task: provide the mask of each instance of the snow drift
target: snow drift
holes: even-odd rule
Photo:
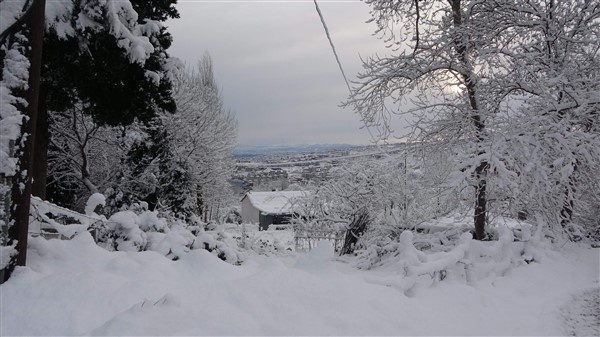
[[[241,267],[226,263],[206,250],[191,250],[175,261],[154,251],[132,252],[108,251],[96,245],[89,234],[85,232],[68,241],[31,238],[29,267],[17,269],[12,278],[0,287],[2,295],[1,335],[556,335],[573,332],[563,323],[569,310],[580,306],[570,305],[584,290],[598,289],[599,261],[598,250],[569,244],[560,251],[544,250],[542,260],[508,270],[505,274],[479,280],[470,284],[449,277],[426,288],[416,287],[408,294],[392,284],[405,279],[393,265],[368,271],[354,269],[349,264],[334,260],[331,249],[323,245],[309,254],[266,257],[252,254]]]

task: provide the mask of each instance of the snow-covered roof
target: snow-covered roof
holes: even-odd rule
[[[296,200],[307,195],[307,192],[303,191],[284,191],[262,192],[248,192],[242,200],[247,197],[252,205],[257,209],[262,212],[273,214],[288,214],[293,212],[292,209]]]

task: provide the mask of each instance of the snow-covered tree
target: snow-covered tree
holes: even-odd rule
[[[516,5],[509,1],[497,1],[497,8],[503,15],[498,29],[502,29],[507,37],[507,47],[503,51],[506,61],[505,67],[512,72],[499,94],[512,106],[510,118],[505,131],[505,156],[515,170],[520,172],[515,205],[530,213],[543,214],[549,224],[559,224],[572,231],[571,224],[576,211],[585,213],[600,208],[598,201],[599,191],[594,188],[600,166],[600,58],[600,5],[597,1],[587,0],[560,1],[539,0]]]
[[[63,112],[51,112],[50,117],[49,130],[52,135],[48,151],[48,193],[47,198],[52,202],[71,209],[82,210],[85,202],[90,195],[97,192],[102,192],[116,184],[123,169],[122,162],[127,150],[132,142],[132,137],[135,131],[130,128],[102,126],[98,124],[77,105]]]
[[[229,180],[233,172],[234,166],[232,154],[237,134],[237,125],[234,115],[224,107],[221,93],[214,76],[212,61],[209,55],[205,54],[199,62],[197,70],[178,72],[174,82],[174,96],[177,107],[176,113],[172,115],[164,115],[163,118],[174,157],[188,167],[197,198],[197,206],[200,213],[207,219],[217,219],[225,214],[224,209],[227,205],[231,191]]]
[[[467,200],[475,209],[474,217],[476,237],[482,239],[488,212],[523,211],[542,212],[549,221],[567,223],[571,221],[580,186],[588,186],[592,172],[597,172],[598,104],[598,16],[599,4],[595,1],[579,0],[557,2],[552,0],[526,1],[407,1],[365,0],[372,8],[373,21],[378,25],[378,32],[389,43],[390,55],[371,57],[364,62],[364,70],[346,104],[355,108],[367,125],[378,127],[382,139],[390,136],[390,119],[395,114],[406,116],[413,126],[413,131],[403,137],[420,142],[421,146],[443,147],[455,157],[448,162],[455,173],[448,177],[459,188],[465,183],[475,193]]]
[[[187,166],[176,158],[171,150],[168,134],[160,116],[158,116],[150,122],[144,124],[136,123],[124,129],[124,133],[118,145],[122,148],[122,155],[119,159],[119,163],[115,165],[110,181],[103,186],[108,200],[108,208],[112,211],[127,209],[128,205],[145,201],[150,210],[169,212],[185,216],[190,215],[194,212],[193,203],[194,196],[189,193],[190,180]]]
[[[64,4],[50,4],[47,11],[62,10],[64,15],[49,24],[44,43],[40,117],[37,122],[39,131],[47,130],[53,112],[64,112],[76,105],[97,124],[114,126],[131,124],[134,120],[147,122],[163,110],[174,112],[175,105],[171,95],[171,86],[169,74],[178,61],[169,57],[166,51],[173,39],[160,22],[178,16],[173,0],[149,1],[110,1],[104,6],[96,2],[73,3],[71,7]],[[40,159],[35,167],[34,194],[44,198],[46,193],[46,161],[48,142],[54,135],[46,132],[36,139],[36,157]],[[73,27],[68,26],[70,17],[80,17],[95,21],[93,27],[80,26],[75,23]]]
[[[376,160],[361,160],[332,169],[329,180],[313,188],[297,205],[297,215],[293,221],[300,230],[320,230],[346,231],[346,244],[361,246],[381,243],[382,239],[397,239],[403,231],[421,229],[420,224],[455,211],[458,205],[458,197],[448,181],[451,166],[451,157],[442,151],[417,151],[419,144],[405,144],[403,152],[397,152]],[[343,253],[348,253],[348,245]]]
[[[491,4],[478,1],[409,1],[365,0],[372,8],[373,21],[379,26],[377,31],[389,44],[391,55],[370,57],[364,63],[364,72],[359,75],[359,80],[346,104],[355,108],[367,125],[378,127],[382,138],[390,136],[389,121],[393,114],[407,115],[413,123],[413,132],[405,137],[420,142],[434,144],[444,143],[451,147],[460,147],[461,158],[456,168],[457,172],[463,172],[460,181],[466,181],[473,191],[472,205],[474,209],[475,236],[479,239],[484,238],[486,218],[488,210],[489,174],[499,162],[495,161],[491,145],[495,128],[495,110],[497,97],[489,94],[495,89],[495,77],[502,75],[495,65],[502,62],[502,56],[498,53],[497,34],[493,27],[495,14]],[[390,105],[398,107],[393,110]]]
[[[0,89],[2,97],[2,137],[0,147],[0,166],[8,168],[2,173],[5,178],[12,178],[13,194],[10,204],[11,218],[7,226],[2,226],[3,236],[7,230],[11,238],[9,244],[16,242],[19,253],[18,264],[25,264],[29,203],[32,175],[45,170],[45,157],[33,156],[33,140],[47,140],[46,125],[36,126],[36,121],[45,122],[46,118],[43,114],[38,118],[38,100],[42,111],[47,111],[48,100],[38,92],[40,78],[39,69],[48,74],[57,69],[56,64],[41,61],[41,47],[45,24],[50,36],[73,47],[58,50],[61,61],[78,70],[75,77],[86,78],[83,86],[73,88],[76,83],[69,80],[69,72],[57,71],[43,80],[42,93],[49,88],[60,88],[51,99],[64,102],[83,103],[84,108],[93,107],[90,111],[94,117],[111,124],[123,123],[123,117],[135,118],[138,110],[124,108],[124,115],[111,118],[102,112],[114,113],[115,103],[128,102],[132,97],[120,101],[114,99],[128,93],[123,84],[137,81],[133,94],[140,92],[138,84],[146,88],[156,88],[149,97],[153,111],[156,105],[165,109],[174,108],[174,103],[170,100],[169,82],[162,79],[163,75],[172,65],[164,51],[170,42],[170,38],[160,23],[160,11],[151,8],[154,2],[137,5],[138,9],[153,9],[143,12],[149,16],[140,18],[130,1],[49,1],[38,0],[34,1],[2,1],[0,5],[1,19],[0,34],[2,74]],[[116,74],[126,77],[114,82],[101,82],[103,91],[94,89],[89,85],[106,78],[101,70],[110,69]],[[139,65],[136,77],[127,70],[127,65]],[[167,2],[170,14],[176,15],[171,2]],[[104,95],[108,89],[112,89],[116,96]],[[34,137],[36,127],[42,131],[40,137]],[[25,107],[31,110],[27,119],[23,113]],[[45,173],[37,180],[45,182]],[[92,77],[86,76],[84,70],[89,70]],[[44,153],[45,146],[37,146]],[[97,65],[95,69],[90,64],[87,60]],[[113,59],[101,57],[108,54]],[[14,151],[10,149],[12,144],[16,145]],[[77,55],[69,60],[68,55]],[[14,259],[8,267],[14,266]],[[120,64],[123,68],[115,69]]]
[[[107,210],[111,212],[121,210],[129,204],[143,201],[147,203],[150,209],[173,213],[182,216],[205,215],[206,219],[216,220],[225,215],[226,206],[230,203],[229,179],[233,168],[231,153],[235,140],[236,124],[232,114],[224,110],[222,100],[212,72],[212,65],[209,57],[205,56],[197,73],[177,72],[175,80],[178,111],[174,114],[165,111],[146,123],[137,122],[125,127],[101,126],[78,105],[63,113],[51,113],[50,126],[53,136],[50,151],[50,197],[68,207],[81,207],[83,201],[94,191],[106,192],[108,199]]]

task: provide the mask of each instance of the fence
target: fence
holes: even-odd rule
[[[48,239],[52,238],[69,239],[79,232],[91,230],[92,235],[96,240],[96,229],[106,221],[67,209],[43,200],[37,197],[31,197],[29,234],[34,236],[39,235]]]
[[[295,229],[294,231],[295,251],[310,251],[320,241],[329,241],[332,245],[337,253],[340,251],[344,243],[345,235],[345,231],[319,230],[313,230]]]

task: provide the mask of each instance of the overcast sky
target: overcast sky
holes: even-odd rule
[[[330,143],[367,144],[370,140],[367,130],[361,129],[359,117],[350,110],[337,107],[347,97],[348,92],[333,55],[312,0],[304,1],[226,1],[180,0],[178,7],[181,18],[166,23],[175,40],[169,52],[190,65],[194,65],[204,52],[208,51],[213,59],[215,75],[222,88],[226,106],[235,112],[239,125],[238,144],[243,145],[280,145]],[[372,36],[375,26],[364,22],[370,18],[368,6],[358,0],[342,1],[323,1],[319,3],[347,76],[352,80],[361,68],[359,55],[368,56],[384,50],[382,41]]]

